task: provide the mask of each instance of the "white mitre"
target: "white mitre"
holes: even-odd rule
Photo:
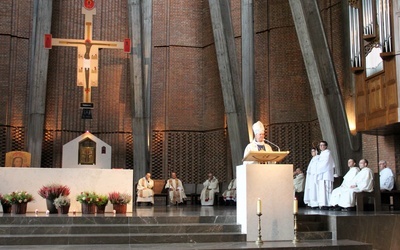
[[[257,121],[257,122],[253,124],[252,128],[255,135],[257,134],[264,133],[265,131],[265,129],[263,123],[262,123],[259,121]]]

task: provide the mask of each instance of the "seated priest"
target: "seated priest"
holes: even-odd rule
[[[204,188],[202,189],[200,197],[201,203],[201,205],[213,205],[214,203],[214,198],[216,193],[219,193],[219,184],[217,178],[216,179],[211,172],[209,173],[208,174],[208,178],[203,184]]]
[[[188,198],[186,197],[182,183],[177,177],[176,172],[172,172],[171,174],[171,178],[167,180],[165,187],[168,191],[170,203],[174,204],[175,205],[183,204],[184,199]]]
[[[153,189],[154,185],[154,182],[151,178],[151,174],[147,173],[145,177],[141,178],[138,182],[137,187],[137,202],[140,207],[141,202],[142,203],[147,203],[148,206],[154,205],[154,193]]]
[[[232,179],[228,186],[228,189],[224,191],[222,195],[226,206],[233,205],[235,205],[236,201],[236,178],[234,179]]]
[[[364,192],[373,192],[373,177],[374,175],[372,170],[368,166],[368,161],[365,159],[361,159],[359,162],[360,172],[358,172],[351,182],[349,188],[342,188],[339,195],[339,199],[337,201],[331,202],[331,206],[340,206],[342,211],[350,211],[354,210],[355,202],[355,193]]]
[[[294,180],[293,178],[294,190],[297,194],[298,193],[304,192],[305,182],[305,177],[303,171],[302,172],[301,168],[296,168],[295,172],[294,173]]]
[[[391,191],[394,187],[394,176],[392,171],[388,166],[387,168],[387,163],[385,160],[381,160],[380,162],[379,160],[379,167],[380,173],[379,171],[380,177],[380,188],[383,192],[383,190]]]
[[[333,190],[331,195],[330,198],[330,205],[333,206],[330,210],[341,210],[340,206],[336,206],[338,203],[343,189],[346,189],[353,185],[353,181],[356,176],[360,171],[360,170],[356,165],[356,163],[354,159],[350,159],[348,161],[348,165],[349,169],[348,171],[343,178],[343,181],[341,185]]]

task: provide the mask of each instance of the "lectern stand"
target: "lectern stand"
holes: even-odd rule
[[[247,241],[255,241],[258,236],[258,216],[256,215],[257,203],[259,197],[262,203],[262,230],[261,232],[263,241],[289,240],[293,239],[293,164],[246,164],[237,166],[237,221],[242,227],[242,233],[247,233]],[[246,156],[254,158],[244,158],[245,161],[279,162],[290,152],[266,152],[251,152]]]

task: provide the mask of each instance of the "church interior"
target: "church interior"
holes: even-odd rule
[[[13,173],[6,153],[21,151],[29,153],[29,170],[38,175],[50,171],[47,179],[58,179],[56,171],[65,170],[69,178],[74,179],[73,170],[79,171],[95,182],[94,167],[107,171],[126,171],[120,183],[114,179],[106,187],[132,181],[123,188],[135,196],[135,183],[149,172],[154,180],[168,180],[175,171],[184,184],[201,185],[209,173],[213,173],[221,183],[228,184],[233,178],[240,179],[236,167],[243,164],[243,153],[246,146],[253,138],[252,124],[260,120],[265,126],[265,137],[274,151],[290,152],[279,164],[306,170],[311,158],[310,149],[317,146],[321,140],[327,141],[335,162],[335,186],[346,173],[348,159],[368,159],[370,168],[378,175],[380,160],[385,160],[395,176],[395,187],[390,197],[400,194],[400,137],[400,82],[400,60],[399,2],[391,0],[171,0],[14,0],[0,2],[0,89],[3,96],[0,100],[0,167],[0,179],[9,176],[33,178],[26,183],[44,183],[28,174]],[[13,249],[11,245],[40,246],[45,250],[56,245],[73,245],[77,248],[100,244],[126,249],[144,246],[158,250],[163,242],[163,249],[309,248],[322,249],[399,249],[400,241],[396,237],[400,223],[399,212],[390,204],[376,211],[376,200],[370,210],[357,212],[316,211],[300,208],[297,220],[299,240],[267,241],[260,245],[248,240],[236,221],[237,207],[216,205],[205,208],[193,201],[181,207],[166,206],[161,196],[152,207],[135,207],[134,198],[126,216],[116,216],[109,207],[105,216],[45,215],[39,205],[31,205],[27,215],[0,216],[0,225],[6,232],[0,234],[0,249]],[[0,193],[11,192],[10,187],[21,185],[14,179],[7,179],[0,188]],[[69,229],[52,234],[43,242],[31,235],[44,235],[62,225]],[[146,235],[162,235],[173,231],[172,241]],[[46,224],[45,228],[33,232],[33,224]],[[90,238],[84,233],[91,230],[101,236]],[[95,151],[84,151],[95,143],[99,144]],[[66,145],[73,141],[77,144],[66,151]],[[105,236],[110,230],[116,230],[115,235]],[[200,221],[193,230],[189,224]],[[225,236],[220,232],[221,228],[228,230]],[[138,236],[132,232],[145,230]],[[12,238],[13,233],[25,236]],[[104,245],[95,249],[109,249]],[[39,207],[39,216],[33,212]],[[266,213],[261,219],[269,219]]]

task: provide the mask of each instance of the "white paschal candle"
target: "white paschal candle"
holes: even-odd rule
[[[262,209],[261,204],[261,200],[262,199],[258,198],[257,203],[257,214],[261,214]]]

